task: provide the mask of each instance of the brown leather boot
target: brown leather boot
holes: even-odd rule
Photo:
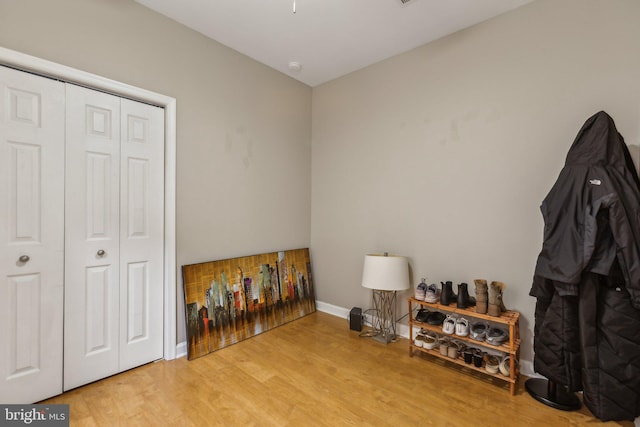
[[[487,314],[488,292],[488,288],[487,281],[483,279],[474,279],[475,288],[476,308],[476,312],[482,314]]]
[[[504,283],[500,282],[492,281],[489,287],[488,298],[488,314],[492,316],[499,317],[502,311],[507,311],[502,300],[504,290],[506,286]]]

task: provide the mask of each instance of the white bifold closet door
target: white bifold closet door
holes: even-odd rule
[[[160,358],[163,354],[163,297],[164,113],[160,108],[68,84],[66,88],[66,121],[65,274],[64,390],[70,389]]]
[[[65,91],[63,83],[0,66],[0,322],[0,402],[4,404],[34,402],[59,393],[62,389],[64,225],[64,119]]]
[[[163,354],[164,114],[160,108],[0,66],[0,403],[32,403],[76,387],[160,358]]]

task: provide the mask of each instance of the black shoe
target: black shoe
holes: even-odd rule
[[[447,281],[442,283],[441,281],[442,287],[440,298],[440,304],[447,306],[453,302],[457,300],[457,295],[453,293],[453,285],[451,281]]]
[[[468,284],[466,283],[460,283],[458,286],[457,303],[457,307],[462,309],[466,308],[470,305],[469,302]]]
[[[446,316],[443,313],[439,312],[430,312],[426,320],[427,323],[433,325],[442,325]]]
[[[422,309],[419,309],[417,314],[416,315],[415,320],[419,322],[427,322],[430,312],[428,310],[424,309],[420,308]]]

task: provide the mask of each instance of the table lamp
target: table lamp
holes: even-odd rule
[[[372,320],[373,338],[386,344],[396,339],[396,292],[409,289],[409,271],[407,257],[385,254],[369,254],[365,256],[362,280],[362,286],[373,290],[373,309],[377,316]]]

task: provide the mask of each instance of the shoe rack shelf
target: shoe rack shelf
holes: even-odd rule
[[[498,317],[477,313],[474,306],[464,309],[457,308],[455,302],[448,306],[437,303],[429,303],[412,297],[408,299],[409,317],[409,354],[412,358],[416,354],[425,353],[448,361],[455,364],[510,383],[510,393],[514,396],[519,373],[519,352],[520,346],[519,323],[519,312],[513,311],[505,311]],[[459,341],[467,343],[471,347],[478,347],[496,352],[500,352],[510,355],[511,359],[509,376],[504,376],[499,372],[495,374],[488,372],[484,367],[480,368],[466,363],[459,357],[455,359],[442,355],[437,348],[433,350],[416,346],[413,340],[413,328],[430,330],[440,335],[447,336]],[[495,325],[500,325],[509,331],[509,340],[501,345],[492,345],[488,343],[453,334],[449,335],[442,332],[442,325],[433,325],[415,320],[412,310],[415,306],[458,316],[466,318],[470,324],[477,320],[482,320]]]

